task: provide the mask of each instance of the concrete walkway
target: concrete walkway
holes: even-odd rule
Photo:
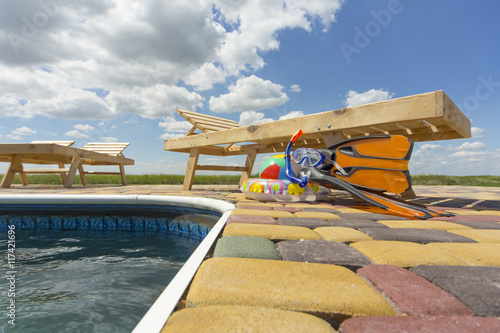
[[[247,200],[235,186],[196,186],[190,191],[182,191],[180,186],[157,186],[96,187],[64,189],[57,187],[15,187],[0,190],[0,194],[32,193],[83,194],[144,194],[202,196],[234,202],[236,206],[214,248],[213,256],[201,265],[186,295],[164,328],[164,332],[354,332],[500,332],[500,188],[445,186],[414,186],[417,197],[409,200],[455,213],[454,217],[417,221],[385,215],[369,213],[353,208],[355,201],[341,192],[336,192],[325,201],[318,203],[282,203]]]

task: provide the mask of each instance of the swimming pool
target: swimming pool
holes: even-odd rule
[[[47,196],[0,196],[0,204],[5,209],[14,211],[15,206],[24,208],[22,212],[5,214],[3,210],[0,216],[8,216],[7,224],[0,217],[0,228],[6,230],[14,226],[26,232],[39,232],[51,230],[55,233],[66,232],[75,234],[82,232],[112,234],[148,234],[175,233],[186,238],[204,239],[173,279],[136,327],[134,332],[159,332],[189,283],[196,270],[215,240],[229,214],[230,210],[235,207],[231,204],[213,199],[197,198],[132,195],[120,196],[73,196],[69,195]],[[211,217],[222,214],[222,218],[215,223],[216,218],[209,222],[203,221],[194,222],[178,216],[199,216],[200,211],[204,211]],[[136,214],[128,218],[124,211],[131,212],[139,207],[145,208],[154,215],[142,218]],[[38,219],[40,210],[47,210],[58,208],[55,215]],[[98,212],[103,204],[107,205],[108,213],[104,216]],[[181,215],[165,217],[165,207],[170,214],[174,212]],[[90,212],[85,211],[83,204],[90,208]],[[213,231],[208,232],[210,223]],[[67,237],[70,241],[75,237]],[[81,216],[87,217],[82,221]]]

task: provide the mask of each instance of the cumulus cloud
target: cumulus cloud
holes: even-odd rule
[[[304,116],[304,113],[301,111],[293,111],[285,115],[280,117],[279,120],[288,119],[297,117],[302,116]]]
[[[176,121],[174,117],[170,116],[164,118],[164,121],[160,122],[159,126],[165,129],[165,131],[170,132],[181,132],[185,133],[187,132],[191,129],[193,125],[187,121]]]
[[[88,136],[86,134],[79,132],[81,131],[76,130],[73,130],[66,132],[64,135],[68,137],[75,138],[84,139],[88,139]]]
[[[12,131],[13,136],[14,135],[18,135],[23,136],[32,135],[36,133],[36,131],[31,129],[27,127],[21,127]]]
[[[288,29],[302,29],[306,31],[329,28],[344,0],[292,0],[274,1],[192,0],[68,1],[54,0],[50,1],[9,1],[4,3],[0,15],[0,88],[0,117],[15,117],[29,118],[40,115],[52,118],[77,119],[114,119],[125,113],[137,114],[143,117],[155,119],[172,115],[174,106],[183,106],[192,110],[203,106],[204,98],[198,92],[210,90],[217,84],[225,84],[265,66],[262,54],[279,48],[279,32]],[[289,99],[272,85],[270,96],[257,94],[265,99],[250,104],[251,96],[242,96],[244,103],[241,111],[253,111],[282,104]],[[235,92],[213,99],[215,109],[233,111],[237,108],[233,99]],[[256,93],[252,88],[247,93]]]
[[[74,126],[74,128],[81,131],[88,132],[92,131],[96,128],[88,124],[78,124]]]
[[[484,129],[483,129],[476,127],[471,127],[471,137],[474,138],[479,138],[484,136]]]
[[[283,86],[274,83],[268,80],[264,80],[254,75],[239,80],[233,85],[229,86],[229,93],[216,97],[211,97],[209,104],[212,111],[217,112],[252,111],[256,111],[271,108],[286,103],[289,99],[286,93],[282,92]]]
[[[346,98],[344,102],[347,107],[355,106],[365,104],[377,102],[392,99],[394,94],[383,90],[371,89],[371,90],[361,93],[351,90],[348,92]]]
[[[261,112],[251,111],[245,111],[247,112],[242,112],[240,115],[239,124],[243,126],[245,126],[262,123],[273,121],[275,119],[269,118],[265,118],[265,114]]]
[[[465,142],[467,143],[463,143],[460,147],[459,145],[458,150],[477,150],[481,149],[485,147],[485,144],[481,142],[475,142],[471,143],[469,142]]]
[[[290,91],[295,92],[300,92],[301,90],[301,89],[300,85],[296,84],[292,84],[291,89],[290,87]]]

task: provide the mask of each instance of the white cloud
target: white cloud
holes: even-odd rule
[[[115,137],[102,137],[102,141],[105,142],[118,142],[118,139]]]
[[[365,104],[377,102],[391,99],[395,94],[382,90],[371,89],[371,90],[361,93],[352,90],[348,92],[346,98],[344,102],[347,107],[355,106]]]
[[[32,135],[36,133],[36,131],[31,129],[27,127],[19,127],[21,128],[17,128],[10,133],[17,136],[23,136]]]
[[[295,92],[300,92],[301,90],[301,89],[300,85],[296,84],[292,84],[291,89],[290,87],[290,91]]]
[[[167,133],[165,133],[160,136],[161,139],[166,140],[176,138],[182,137],[185,135],[183,134]]]
[[[64,134],[65,136],[75,138],[88,139],[88,136],[86,134],[82,133],[77,130],[71,130],[73,131],[69,131]]]
[[[471,137],[474,138],[479,138],[484,136],[484,129],[483,129],[476,127],[471,127]]]
[[[280,117],[279,120],[288,119],[297,117],[304,116],[304,113],[301,111],[292,111],[286,115]]]
[[[0,59],[0,117],[16,117],[29,118],[40,115],[52,118],[75,119],[113,119],[125,113],[138,114],[146,118],[159,118],[172,114],[175,105],[193,109],[202,106],[203,98],[194,90],[203,91],[257,69],[266,66],[261,54],[279,48],[279,33],[286,29],[321,30],[329,29],[344,0],[285,0],[281,1],[241,0],[180,0],[158,1],[132,0],[128,1],[108,0],[104,1],[13,1],[5,2],[0,13]],[[283,104],[288,99],[279,94],[254,106],[246,102],[243,112]],[[35,12],[47,17],[47,23],[31,31],[27,31],[21,18],[32,18]],[[224,95],[218,100],[227,108],[236,106],[227,100],[230,96]]]
[[[471,143],[467,142],[463,144],[457,148],[459,151],[466,150],[477,150],[481,149],[485,147],[485,144],[481,142],[477,142]]]
[[[164,117],[164,121],[159,123],[159,126],[165,129],[165,131],[170,132],[181,132],[185,134],[187,132],[191,129],[193,125],[187,121],[176,121],[174,117],[168,116]]]
[[[229,93],[218,97],[211,97],[209,102],[211,110],[215,112],[253,111],[256,111],[270,108],[281,105],[287,102],[289,98],[282,90],[283,86],[271,82],[271,81],[262,79],[253,75],[239,80],[236,84],[229,86]]]
[[[420,150],[424,151],[428,150],[437,149],[441,149],[445,148],[441,145],[435,144],[425,144],[420,147]]]
[[[240,115],[239,123],[241,126],[245,126],[262,123],[273,121],[275,119],[269,118],[265,118],[265,114],[261,112],[251,111],[245,111],[247,112],[242,112]]]
[[[88,124],[78,124],[74,126],[74,128],[80,131],[89,132],[95,129],[96,128]]]

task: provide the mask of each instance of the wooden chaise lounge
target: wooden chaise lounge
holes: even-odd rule
[[[416,95],[303,116],[243,127],[234,122],[189,111],[176,110],[185,118],[193,124],[193,128],[184,137],[166,140],[163,147],[167,151],[190,153],[183,188],[187,190],[191,189],[194,175],[197,170],[241,171],[240,185],[249,177],[257,154],[284,152],[288,142],[293,134],[301,128],[305,133],[293,147],[323,148],[348,138],[379,133],[385,133],[393,135],[404,135],[416,142],[468,138],[471,134],[470,121],[442,90]],[[198,165],[199,154],[218,156],[247,155],[245,166],[238,167]],[[203,132],[198,134],[193,132],[197,128]]]
[[[61,175],[64,186],[68,188],[72,187],[77,170],[80,171],[83,186],[87,184],[85,174],[91,173],[116,174],[121,174],[122,184],[126,184],[125,178],[124,165],[133,165],[135,161],[124,157],[122,151],[130,144],[126,143],[91,143],[81,148],[70,147],[74,142],[60,141],[36,141],[29,143],[8,143],[0,144],[0,161],[11,163],[1,182],[1,187],[10,187],[16,173],[19,173],[21,181],[24,186],[29,184],[26,174],[59,173]],[[120,172],[92,172],[83,170],[83,165],[115,165],[119,166]],[[57,164],[58,168],[25,169],[23,164],[35,164],[44,165]],[[70,167],[65,167],[68,163]]]

